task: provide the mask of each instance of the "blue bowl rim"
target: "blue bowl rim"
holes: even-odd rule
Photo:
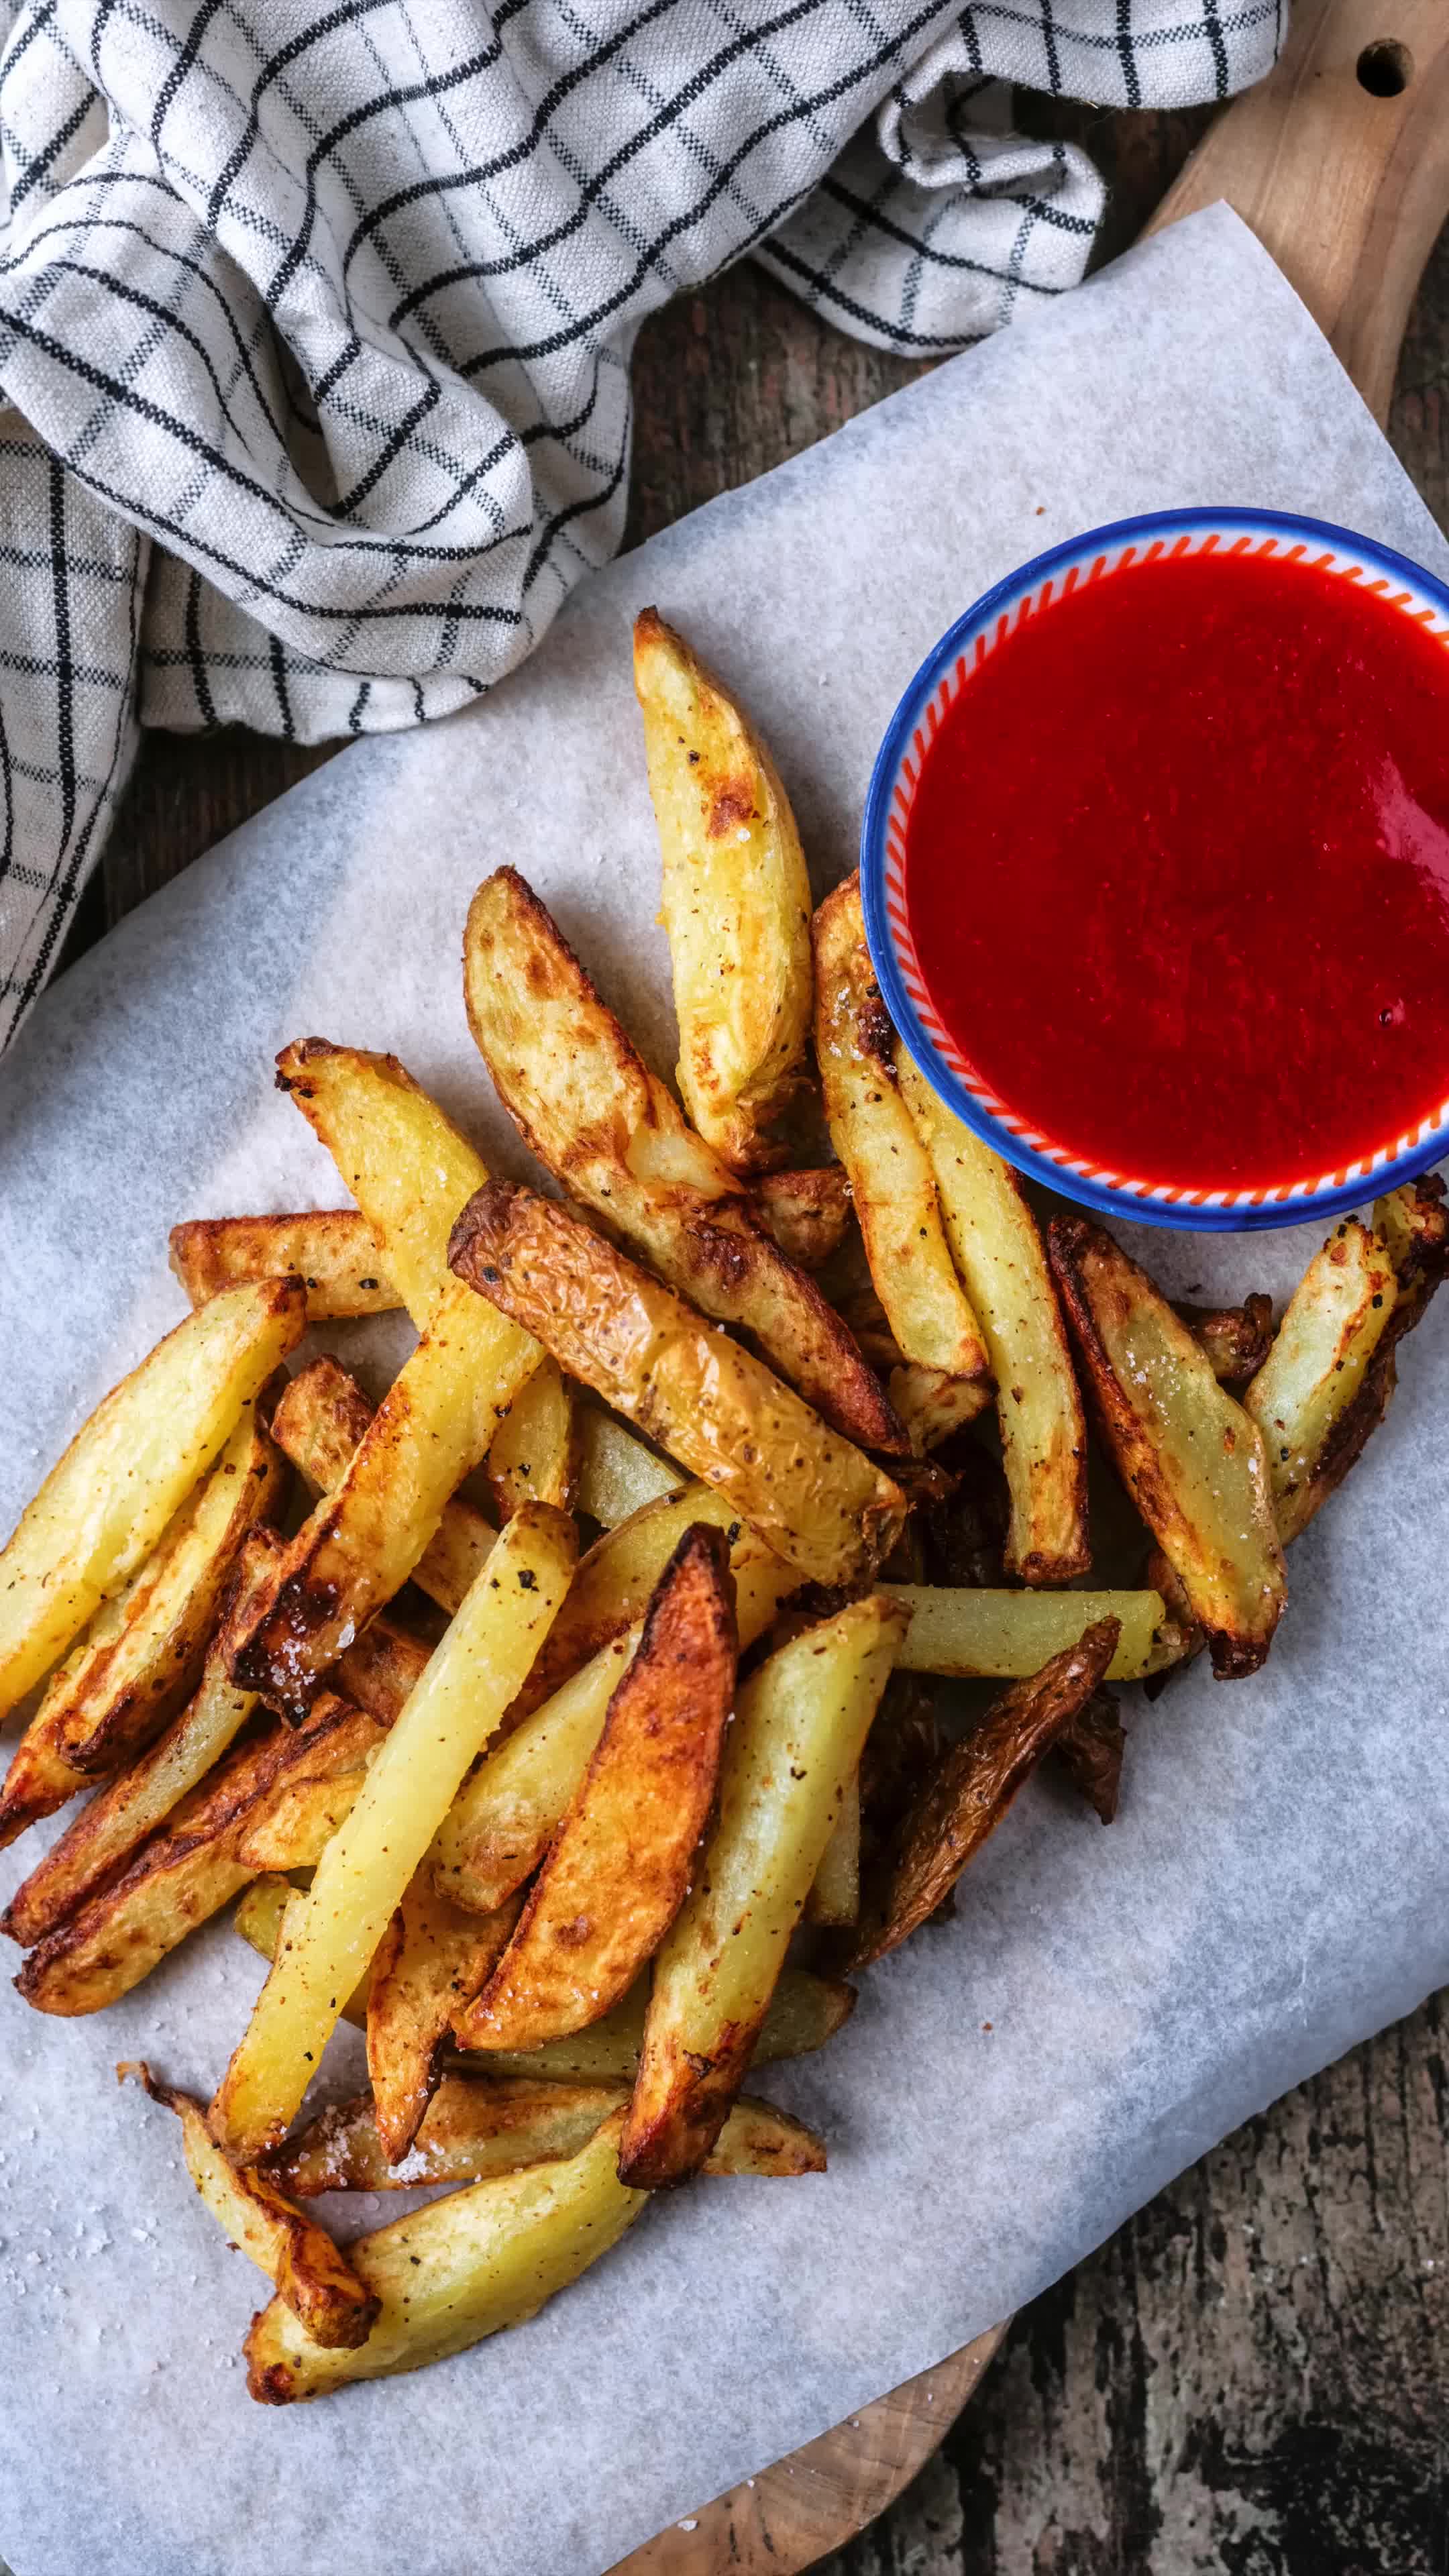
[[[1197,529],[1227,527],[1308,537],[1361,555],[1434,600],[1449,617],[1449,586],[1409,557],[1353,529],[1300,514],[1225,504],[1137,514],[1083,531],[1017,566],[967,608],[925,657],[902,694],[874,760],[863,816],[860,845],[860,879],[867,946],[890,1017],[922,1075],[957,1116],[1014,1167],[1058,1195],[1119,1219],[1184,1232],[1246,1232],[1313,1223],[1358,1207],[1431,1168],[1449,1149],[1449,1117],[1430,1139],[1356,1182],[1255,1207],[1164,1204],[1072,1174],[1007,1133],[953,1075],[926,1035],[904,986],[889,933],[884,896],[886,829],[895,777],[922,714],[945,670],[1006,605],[1049,573],[1107,545]]]

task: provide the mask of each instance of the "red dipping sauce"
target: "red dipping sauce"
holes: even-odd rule
[[[928,754],[908,822],[904,886],[917,955],[935,1007],[964,1055],[1006,1104],[1066,1151],[1119,1176],[1194,1189],[1251,1189],[1318,1178],[1397,1140],[1449,1094],[1449,651],[1383,599],[1332,572],[1248,554],[1199,553],[1138,563],[1082,584],[1009,632],[951,702]]]

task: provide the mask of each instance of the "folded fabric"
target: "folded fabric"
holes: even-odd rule
[[[893,351],[943,354],[1078,280],[1101,216],[1102,185],[1082,151],[1011,132],[1009,83],[1130,108],[1222,97],[1265,72],[1280,39],[1284,0],[978,0],[964,10],[911,0],[614,0],[587,10],[540,0],[1,0],[0,146],[6,201],[0,311],[0,554],[10,582],[0,667],[0,1045],[43,984],[133,758],[138,723],[197,729],[237,721],[305,740],[405,725],[461,707],[529,653],[574,582],[618,547],[627,499],[631,343],[647,313],[749,250],[827,318]]]

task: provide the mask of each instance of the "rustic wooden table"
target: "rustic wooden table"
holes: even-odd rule
[[[827,2564],[828,2576],[1311,2576],[1442,2576],[1449,2563],[1449,2016],[1441,1999],[1358,2051],[1227,2141],[1016,2322],[1003,2355],[935,2460],[882,2521]],[[918,372],[821,326],[747,264],[659,316],[639,342],[631,543],[814,441]],[[191,740],[151,736],[69,947],[70,955],[330,752],[231,733]],[[1449,232],[1429,271],[1408,333],[1389,433],[1440,522],[1449,528]],[[1202,127],[1201,116],[1119,118],[1037,109],[1095,150],[1115,184],[1106,255],[1132,240]]]

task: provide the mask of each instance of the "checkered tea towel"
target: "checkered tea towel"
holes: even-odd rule
[[[1083,152],[1010,131],[1011,83],[1129,108],[1220,98],[1266,71],[1282,34],[1278,0],[585,0],[1,0],[0,555],[0,1045],[13,1033],[46,976],[126,775],[139,723],[199,729],[234,720],[304,739],[403,725],[462,706],[529,653],[576,579],[618,547],[627,497],[630,347],[643,316],[746,251],[840,327],[912,356],[950,351],[1080,277],[1101,211],[1102,186]]]

